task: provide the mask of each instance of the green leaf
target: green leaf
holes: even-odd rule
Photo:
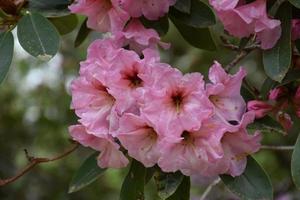
[[[272,79],[276,81],[281,82],[285,76],[285,75],[288,71],[291,64],[292,49],[291,46],[291,18],[292,12],[290,4],[287,2],[281,5],[277,13],[277,17],[281,20],[282,32],[281,38],[279,40],[276,45],[276,46],[269,50],[265,50],[263,53],[263,58],[264,68],[267,75]]]
[[[11,32],[2,32],[4,33],[0,33],[0,84],[1,84],[9,70],[9,68],[11,64],[13,56],[14,44],[14,40],[13,36]]]
[[[29,11],[36,12],[34,11],[39,12],[48,17],[50,17],[68,15],[70,12],[68,8],[72,1],[70,0],[28,0],[28,2],[27,6]]]
[[[120,196],[120,200],[143,200],[144,198],[144,187],[145,183],[146,169],[142,164],[135,160],[132,160],[131,166],[129,171],[122,185]]]
[[[170,10],[169,15],[179,21],[191,27],[198,28],[205,28],[209,26],[214,25],[216,22],[215,16],[212,10],[209,6],[202,2],[198,0],[191,0],[191,9],[189,14],[182,12],[181,12],[174,7],[171,7]]]
[[[181,12],[188,14],[190,14],[191,8],[191,0],[177,0],[175,5],[174,6],[175,8]]]
[[[212,51],[216,50],[216,46],[211,34],[209,28],[196,28],[189,26],[186,25],[177,20],[176,18],[172,17],[170,18],[184,39],[191,45],[197,48],[207,50]]]
[[[99,152],[96,152],[91,155],[91,156],[87,158],[73,177],[69,187],[69,193],[72,193],[78,191],[92,183],[98,179],[106,170],[101,168],[97,165],[97,157],[99,154]]]
[[[190,178],[186,176],[185,175],[181,183],[174,194],[167,199],[168,200],[190,200],[190,188],[191,184],[190,182]]]
[[[157,173],[155,176],[156,185],[157,185],[158,196],[163,199],[167,199],[169,197],[173,194],[174,194],[177,189],[181,183],[183,179],[184,176],[179,172],[173,173],[166,173],[159,171],[161,172],[157,172]]]
[[[289,2],[295,6],[295,7],[300,8],[300,0],[289,0]]]
[[[265,100],[268,99],[269,91],[275,87],[276,87],[277,83],[270,78],[266,78],[261,88],[260,93],[264,100],[265,98]]]
[[[76,28],[78,23],[78,19],[76,15],[72,14],[70,15],[60,17],[50,18],[49,19],[56,28],[61,35],[63,35],[67,34],[71,32]]]
[[[298,189],[300,189],[300,136],[299,134],[297,141],[295,145],[295,148],[292,155],[291,166],[291,170],[293,182],[294,182]]]
[[[143,24],[146,28],[151,28],[156,30],[160,36],[162,36],[166,35],[169,29],[169,23],[168,16],[166,15],[162,17],[155,21],[149,20],[144,17],[141,17],[140,19]]]
[[[269,200],[273,199],[273,190],[268,176],[263,169],[256,161],[255,159],[250,156],[248,156],[247,166],[243,174],[239,176],[234,178],[228,175],[222,175],[220,176],[222,180],[228,189],[229,189],[243,200]]]
[[[88,36],[92,30],[88,28],[86,24],[87,20],[88,19],[85,19],[80,28],[78,33],[76,37],[74,46],[77,47],[81,45]]]
[[[32,13],[27,12],[27,14],[19,21],[17,33],[19,41],[21,45],[29,54],[42,60],[50,60],[57,52],[59,48],[59,35],[57,31],[50,21],[41,15],[37,13]]]

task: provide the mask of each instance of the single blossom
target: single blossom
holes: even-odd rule
[[[97,159],[98,166],[102,168],[121,168],[126,167],[129,161],[119,149],[119,145],[115,143],[113,138],[109,135],[108,135],[101,137],[94,136],[97,135],[87,131],[85,127],[81,125],[75,125],[69,127],[69,131],[73,139],[83,145],[83,146],[92,148],[95,150],[99,151],[100,153]]]
[[[174,172],[180,170],[184,174],[188,176],[198,174],[205,174],[204,172],[206,171],[210,163],[216,162],[216,160],[220,159],[224,156],[224,152],[222,147],[221,142],[223,136],[226,131],[232,128],[226,124],[216,116],[214,117],[203,121],[202,125],[199,129],[189,130],[184,130],[181,134],[181,136],[176,138],[172,136],[167,136],[163,139],[161,147],[162,156],[159,160],[158,164],[163,171],[168,172]]]
[[[261,118],[265,116],[270,112],[273,110],[273,106],[263,101],[253,100],[254,101],[250,101],[247,103],[247,107],[249,111],[253,111],[255,112],[255,116],[257,119]]]
[[[164,16],[168,11],[170,6],[174,5],[176,1],[177,0],[121,0],[121,4],[123,9],[125,10],[129,13],[131,17],[137,18],[143,15],[148,19],[151,20],[156,20],[160,17]]]
[[[223,24],[225,29],[232,35],[240,38],[244,37],[248,37],[252,34],[257,34],[257,39],[261,44],[261,49],[269,49],[273,47],[281,36],[281,29],[279,20],[272,19],[268,17],[266,7],[266,0],[257,0],[251,3],[245,4],[244,1],[240,1],[216,0],[210,0],[210,4],[213,6],[216,11],[218,16]]]
[[[184,130],[198,129],[200,127],[203,120],[209,118],[212,114],[212,109],[204,91],[204,83],[202,75],[198,73],[187,74],[183,76],[181,72],[176,69],[169,68],[167,75],[158,82],[159,86],[155,85],[156,81],[153,79],[154,86],[146,91],[144,95],[144,101],[141,110],[142,115],[154,125],[156,130],[167,135],[176,135],[179,137]],[[158,75],[158,77],[162,77],[157,73],[153,73]]]
[[[141,22],[137,19],[133,19],[129,23],[124,30],[117,33],[115,33],[115,40],[122,45],[119,46],[127,46],[131,49],[139,53],[141,53],[144,49],[149,48],[156,48],[158,44],[164,48],[169,48],[169,44],[161,42],[158,33],[153,29],[149,29],[145,28]]]
[[[224,156],[220,159],[215,162],[210,164],[207,168],[203,175],[206,176],[215,176],[219,174],[228,174],[234,177],[241,175],[244,171],[246,167],[247,161],[247,156],[254,153],[258,151],[260,147],[261,135],[259,131],[257,131],[252,135],[248,134],[247,129],[246,130],[247,125],[253,122],[255,116],[253,112],[249,112],[244,114],[240,124],[235,131],[225,133],[221,141],[222,145],[222,148],[224,152]]]
[[[154,130],[152,125],[148,122],[143,117],[127,113],[122,116],[120,120],[120,124],[116,136],[119,140],[124,148],[128,150],[128,154],[133,158],[141,162],[147,167],[151,167],[155,165],[160,157],[160,152],[161,146],[160,142],[162,137]]]
[[[105,32],[122,30],[129,18],[129,15],[121,8],[119,4],[119,0],[76,0],[72,5],[68,6],[72,13],[82,14],[88,17],[87,24],[88,28],[94,29],[101,32]]]
[[[208,96],[215,109],[216,113],[227,121],[228,121],[234,124],[239,123],[246,109],[246,104],[243,98],[240,93],[240,90],[243,78],[246,76],[246,71],[242,68],[234,75],[228,75],[219,63],[215,61],[214,65],[210,67],[209,74],[209,78],[211,83],[207,84],[206,87],[207,96]]]

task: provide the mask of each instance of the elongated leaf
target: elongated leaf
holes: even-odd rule
[[[181,183],[174,194],[168,198],[166,199],[169,200],[190,200],[190,178],[185,176],[184,177]]]
[[[18,28],[17,33],[19,41],[21,45],[29,54],[42,60],[49,60],[57,53],[59,46],[59,35],[57,31],[53,25],[46,18],[41,15],[37,13],[28,13],[18,22]]]
[[[0,85],[4,79],[5,78],[11,64],[13,56],[14,45],[14,41],[13,36],[11,32],[4,32],[0,34]]]
[[[289,2],[295,6],[295,7],[300,8],[300,0],[289,0]]]
[[[101,168],[97,165],[97,157],[99,153],[100,152],[95,152],[88,158],[87,158],[73,177],[69,187],[69,193],[72,193],[78,191],[92,183],[98,179],[106,170]]]
[[[92,30],[88,28],[86,24],[87,20],[88,19],[85,19],[80,28],[78,33],[76,37],[74,46],[77,47],[81,45],[90,33]]]
[[[175,18],[174,17],[170,17],[172,21],[184,39],[191,45],[197,48],[207,50],[212,51],[216,50],[216,46],[211,34],[209,28],[196,28],[188,26],[182,23]]]
[[[176,9],[184,13],[189,14],[190,14],[191,8],[191,0],[177,0],[175,5],[174,6]]]
[[[170,16],[171,16],[182,23],[191,27],[198,28],[205,28],[209,26],[214,25],[216,22],[215,16],[213,12],[210,7],[203,2],[198,0],[191,0],[191,6],[190,13],[188,14],[180,11],[173,7],[170,8]]]
[[[250,156],[249,155],[247,163],[247,166],[244,173],[240,176],[234,178],[228,175],[224,175],[220,176],[222,180],[228,189],[229,189],[243,200],[269,200],[273,199],[273,191],[272,186],[268,177],[268,176],[258,163],[255,160],[255,159]]]
[[[292,49],[291,46],[291,15],[292,13],[290,4],[287,2],[281,5],[277,13],[277,17],[281,20],[282,32],[281,38],[279,40],[276,45],[276,46],[269,50],[264,51],[263,55],[263,59],[264,67],[266,74],[272,79],[276,81],[281,82],[285,76],[288,71],[291,64]]]
[[[70,0],[28,0],[28,2],[27,6],[30,11],[35,12],[39,12],[48,17],[61,16],[68,15],[70,12],[68,8],[72,1]]]
[[[120,195],[120,200],[143,200],[144,198],[144,187],[145,183],[146,169],[142,164],[135,160],[133,160],[129,171],[122,185],[122,187]]]
[[[51,18],[49,19],[56,28],[61,35],[64,35],[69,33],[73,31],[76,27],[78,23],[78,19],[76,15],[72,14],[70,15],[59,17]]]
[[[159,171],[155,177],[156,184],[157,186],[158,196],[162,199],[166,199],[175,193],[175,192],[181,183],[183,179],[184,176],[179,172],[173,173],[166,173]]]
[[[294,182],[298,189],[300,189],[300,136],[299,134],[297,141],[295,145],[295,148],[292,155],[291,168],[292,177]]]

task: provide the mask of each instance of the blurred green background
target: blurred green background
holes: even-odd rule
[[[85,59],[87,45],[93,40],[101,36],[93,33],[85,43],[76,49],[73,47],[76,31],[64,36],[62,40],[60,53],[48,63],[38,61],[24,52],[16,40],[14,60],[8,76],[0,88],[0,177],[4,178],[12,176],[28,163],[23,150],[27,149],[30,155],[38,157],[53,157],[71,146],[67,129],[69,125],[76,123],[76,116],[70,108],[71,97],[69,91],[70,82],[77,76],[80,61]],[[97,181],[80,191],[72,194],[68,194],[68,186],[73,175],[85,159],[93,152],[89,149],[81,147],[76,151],[62,160],[50,163],[41,164],[29,173],[13,183],[0,188],[0,200],[63,200],[67,199],[78,200],[84,199],[93,200],[117,200],[123,179],[129,169],[115,170],[109,170]],[[184,41],[172,25],[169,33],[165,36],[164,41],[172,41],[172,46],[170,50],[162,52],[162,60],[169,63],[185,72],[198,71],[206,75],[214,59],[225,65],[234,58],[235,53],[221,47],[215,52],[204,51],[193,48]],[[276,200],[295,200],[300,199],[300,194],[292,183],[290,173],[290,164],[291,152],[277,152],[266,150],[262,150],[255,156],[271,177],[274,187]],[[262,68],[260,51],[254,51],[240,63],[248,70],[248,81],[259,89],[265,78]],[[191,200],[198,200],[208,184],[216,178],[192,177]],[[269,144],[292,145],[297,135],[282,136],[278,133],[264,133],[264,143]],[[214,188],[207,198],[209,200],[239,199],[232,194],[220,183]],[[158,200],[155,191],[154,183],[150,182],[146,189],[146,195],[148,200]],[[222,33],[221,28],[216,25],[213,29],[216,41],[219,41],[217,33]]]

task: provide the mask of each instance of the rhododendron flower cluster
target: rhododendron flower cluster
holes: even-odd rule
[[[128,164],[128,160],[120,149],[122,147],[128,151],[128,155],[143,163],[147,168],[157,164],[166,172],[174,172],[179,170],[186,175],[199,174],[206,176],[228,173],[234,176],[240,175],[245,168],[247,155],[257,151],[259,147],[260,135],[256,132],[253,136],[247,133],[246,126],[254,120],[254,112],[245,113],[245,103],[239,92],[245,72],[242,68],[236,75],[228,75],[217,61],[211,68],[209,76],[211,82],[207,84],[203,81],[203,76],[199,73],[192,73],[183,75],[180,71],[164,63],[159,62],[151,50],[144,50],[145,56],[142,60],[136,52],[117,47],[113,38],[94,41],[88,51],[87,60],[81,63],[80,76],[72,82],[72,106],[79,118],[79,125],[71,126],[70,131],[73,138],[82,144],[101,152],[98,159],[99,167],[124,167]]]
[[[246,1],[238,0],[209,0],[210,4],[214,7],[219,18],[223,24],[225,29],[232,35],[240,38],[249,36],[252,34],[256,34],[258,42],[261,42],[261,49],[269,49],[273,47],[281,36],[281,24],[279,20],[272,19],[267,15],[266,4],[266,0],[255,0],[254,2],[246,4]]]

